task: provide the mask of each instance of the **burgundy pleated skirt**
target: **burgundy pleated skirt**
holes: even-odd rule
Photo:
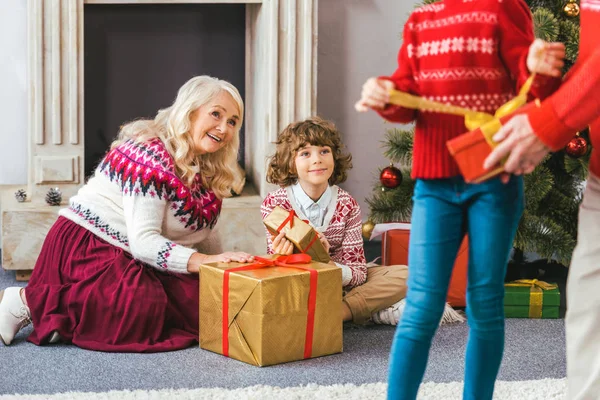
[[[64,340],[86,349],[111,352],[158,352],[182,349],[198,342],[199,328],[199,275],[164,272],[135,259],[127,252],[108,243],[87,230],[64,217],[60,217],[48,233],[25,293],[31,311],[34,330],[27,340],[38,345],[47,343],[52,332],[56,329]]]

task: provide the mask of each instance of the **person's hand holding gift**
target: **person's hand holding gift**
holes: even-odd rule
[[[511,174],[519,175],[531,173],[543,160],[550,150],[535,134],[526,114],[520,114],[505,123],[493,137],[494,141],[501,142],[484,161],[484,168],[488,169],[499,163],[504,157],[508,156],[504,166],[505,173],[500,176],[503,182],[507,183]],[[530,47],[527,59],[527,67],[532,72],[557,77],[561,76],[565,55],[565,47],[563,43],[556,42],[550,43],[537,38]]]
[[[292,255],[294,248],[294,244],[290,241],[286,239],[284,230],[282,230],[277,236],[273,235],[271,237],[273,248],[274,254],[287,255]]]

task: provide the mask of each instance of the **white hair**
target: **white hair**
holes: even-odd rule
[[[176,174],[190,187],[199,166],[203,185],[214,192],[220,198],[230,196],[233,185],[243,179],[241,169],[236,162],[240,145],[239,132],[243,122],[244,106],[243,101],[237,89],[229,82],[208,76],[197,76],[187,81],[179,90],[176,99],[170,107],[159,110],[154,120],[137,120],[124,125],[121,129],[118,138],[112,143],[111,149],[126,140],[131,139],[142,142],[158,137],[164,144],[175,163]],[[240,119],[236,125],[233,137],[224,147],[213,153],[207,153],[200,156],[195,154],[193,140],[190,134],[192,113],[212,100],[222,92],[229,93],[238,106]]]

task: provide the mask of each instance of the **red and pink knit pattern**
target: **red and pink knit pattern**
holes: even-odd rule
[[[352,279],[345,289],[363,284],[366,280],[367,272],[361,229],[362,224],[359,204],[345,191],[338,188],[337,200],[334,205],[335,209],[330,220],[325,220],[323,233],[330,245],[330,254],[332,261],[349,267],[352,272]],[[277,206],[289,211],[293,209],[285,188],[282,188],[268,194],[260,207],[263,219]],[[267,234],[268,253],[273,254],[272,243],[270,239],[270,234]],[[294,210],[299,214],[299,210]]]
[[[174,217],[183,225],[193,231],[208,227],[213,228],[217,221],[222,203],[212,191],[206,189],[202,186],[200,174],[196,175],[192,188],[188,188],[175,174],[175,166],[172,159],[159,139],[155,139],[147,143],[140,143],[133,141],[127,141],[110,151],[99,165],[98,170],[111,181],[118,183],[122,190],[123,195],[144,196],[164,198],[169,202],[169,208]]]

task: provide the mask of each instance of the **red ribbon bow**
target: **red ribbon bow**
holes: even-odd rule
[[[312,353],[312,349],[316,303],[316,294],[318,274],[315,269],[297,264],[307,264],[311,262],[311,255],[303,254],[294,254],[287,256],[280,256],[274,259],[267,259],[260,257],[255,257],[256,262],[252,264],[228,269],[224,271],[223,282],[223,303],[222,326],[222,352],[224,356],[229,356],[229,342],[228,338],[229,328],[229,277],[232,272],[244,271],[276,266],[290,268],[294,268],[304,270],[310,272],[310,283],[308,301],[308,305],[307,324],[305,337],[304,358],[310,358]]]
[[[290,226],[290,228],[293,228],[294,217],[298,217],[293,209],[291,210],[290,210],[288,215],[286,218],[280,225],[277,229],[277,231],[279,234],[288,222],[289,222]],[[307,245],[305,249],[300,248],[301,253],[306,253],[310,248],[316,240],[318,237],[318,235],[315,235],[308,245]],[[301,220],[304,222],[308,224],[310,222],[307,220]]]

